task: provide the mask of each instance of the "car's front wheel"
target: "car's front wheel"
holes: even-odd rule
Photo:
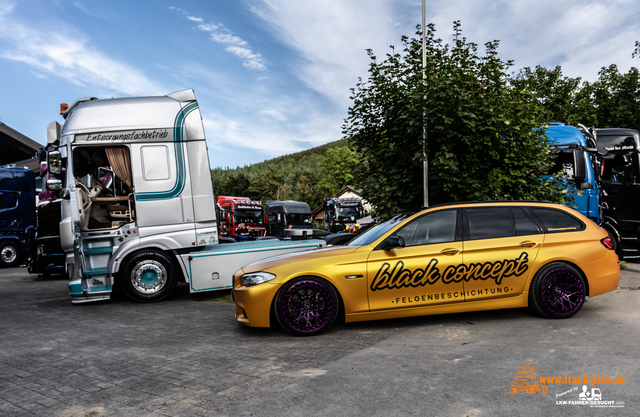
[[[529,304],[536,312],[545,317],[552,318],[569,318],[578,312],[582,307],[584,303],[586,295],[586,287],[581,274],[576,268],[563,262],[554,262],[544,266],[538,271],[531,283]]]
[[[300,336],[309,336],[318,334],[329,328],[334,322],[338,314],[340,305],[338,296],[333,286],[323,279],[314,277],[300,277],[286,283],[276,294],[274,305],[275,315],[280,325],[289,333]]]

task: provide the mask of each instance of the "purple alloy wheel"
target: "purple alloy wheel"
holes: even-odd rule
[[[334,304],[330,293],[326,286],[319,282],[314,280],[303,280],[295,283],[287,289],[282,298],[282,301],[280,306],[283,317],[288,326],[298,332],[305,333],[316,331],[322,328],[329,323],[333,312]]]
[[[551,270],[543,277],[540,287],[541,293],[541,300],[544,307],[552,313],[561,316],[568,316],[574,313],[580,309],[584,301],[585,295],[585,290],[583,282],[574,270],[567,268],[559,267]]]

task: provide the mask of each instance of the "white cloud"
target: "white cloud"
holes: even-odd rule
[[[222,23],[205,23],[203,19],[188,15],[187,19],[198,23],[197,28],[202,31],[209,33],[211,40],[219,44],[228,45],[225,50],[243,60],[243,66],[251,70],[264,71],[267,67],[260,53],[255,53],[248,47],[248,43],[241,38],[232,34]]]
[[[55,75],[77,85],[95,85],[113,92],[119,92],[129,95],[144,95],[159,93],[161,89],[141,72],[98,51],[82,34],[68,28],[60,22],[54,23],[55,29],[50,29],[22,24],[7,13],[1,13],[0,18],[0,39],[4,39],[9,46],[0,52],[0,57],[8,60],[22,62],[30,66],[41,77]]]
[[[407,27],[412,28],[413,20],[409,25],[399,17],[397,4],[386,0],[365,0],[308,2],[292,0],[263,0],[251,10],[270,25],[273,35],[283,43],[294,49],[300,55],[300,60],[292,63],[291,73],[300,78],[307,87],[323,94],[346,111],[349,104],[349,89],[355,86],[358,76],[366,77],[369,60],[365,49],[372,48],[380,55],[387,52],[390,44],[400,44],[400,36]]]
[[[640,40],[640,27],[637,23],[640,12],[635,0],[562,0],[520,0],[516,2],[509,0],[436,0],[428,2],[428,21],[435,23],[439,36],[446,40],[450,39],[451,23],[455,20],[461,20],[463,35],[480,45],[496,39],[500,40],[499,54],[503,60],[514,59],[514,71],[526,66],[533,67],[540,65],[550,68],[561,65],[565,76],[580,77],[584,80],[595,81],[600,68],[615,63],[624,72],[637,63],[630,58],[635,40]]]

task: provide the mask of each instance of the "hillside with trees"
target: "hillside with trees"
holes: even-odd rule
[[[293,200],[307,202],[312,209],[323,203],[323,198],[331,196],[347,185],[353,185],[353,171],[358,158],[355,152],[351,150],[346,139],[342,139],[304,151],[279,157],[259,163],[233,169],[217,168],[211,171],[214,191],[215,195],[245,196],[255,200]]]

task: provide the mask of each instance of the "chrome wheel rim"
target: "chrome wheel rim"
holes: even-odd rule
[[[17,257],[17,252],[15,248],[13,246],[9,245],[4,247],[1,252],[2,261],[7,264],[11,263],[15,261]]]
[[[165,285],[167,281],[167,270],[160,262],[152,260],[145,260],[136,264],[131,273],[131,282],[134,289],[139,292],[145,294],[154,294],[160,291]]]

